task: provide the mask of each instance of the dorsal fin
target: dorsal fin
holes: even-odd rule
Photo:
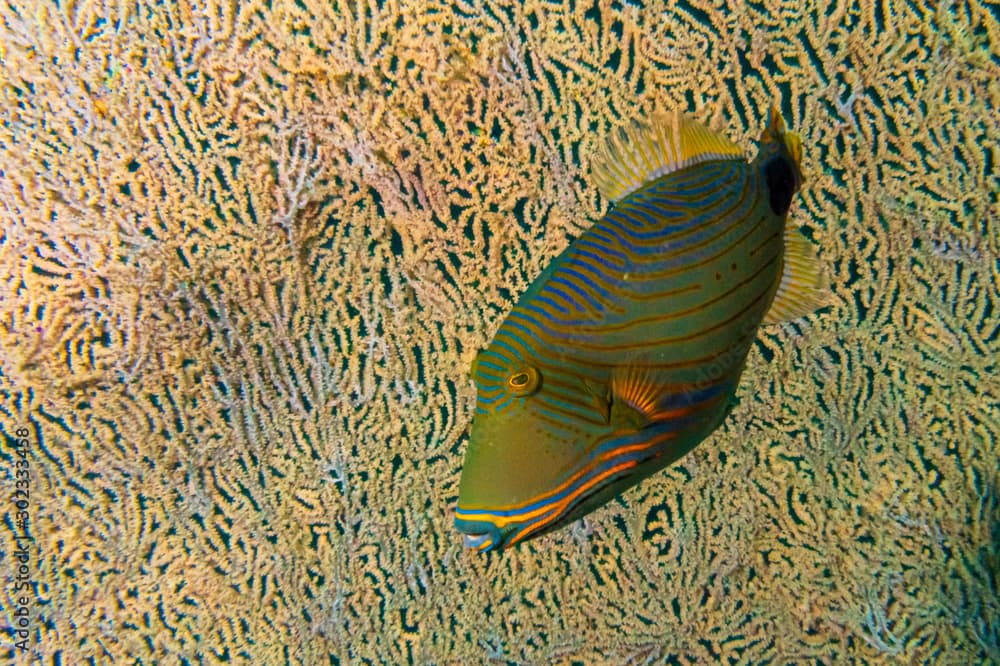
[[[654,116],[650,122],[635,120],[611,133],[603,149],[596,153],[592,162],[593,180],[603,195],[613,201],[617,201],[659,177],[697,163],[718,159],[744,159],[743,152],[735,143],[677,112]]]
[[[764,319],[764,324],[770,324],[791,321],[806,315],[825,305],[827,290],[820,268],[814,245],[798,229],[786,224],[784,236],[784,251],[783,268],[778,289],[771,306]]]

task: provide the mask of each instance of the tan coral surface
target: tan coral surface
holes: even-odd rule
[[[1000,205],[1000,31],[995,5],[969,3],[776,3],[671,2],[643,7],[628,1],[494,3],[260,1],[167,5],[36,1],[0,5],[0,428],[31,430],[35,600],[28,662],[97,663],[710,663],[719,659],[792,663],[1000,661],[998,581],[1000,412]],[[475,392],[466,370],[516,297],[551,258],[608,207],[589,181],[589,155],[613,125],[638,115],[679,106],[750,148],[774,99],[804,141],[806,183],[791,216],[819,244],[833,294],[827,310],[762,332],[730,421],[688,457],[572,527],[497,556],[464,552],[450,522]],[[8,521],[0,548],[7,622],[13,599]],[[6,503],[15,477],[0,474]],[[13,470],[9,438],[0,463]]]

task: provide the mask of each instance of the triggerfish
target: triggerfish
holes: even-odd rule
[[[592,176],[602,194],[614,203],[610,211],[568,246],[527,289],[471,368],[477,396],[454,521],[468,547],[483,551],[507,547],[558,528],[600,507],[621,492],[681,457],[714,431],[733,409],[738,383],[759,326],[798,318],[820,306],[824,292],[813,244],[786,220],[792,201],[802,182],[800,141],[773,107],[754,159],[749,162],[735,143],[678,113],[637,121],[614,132],[592,163]]]

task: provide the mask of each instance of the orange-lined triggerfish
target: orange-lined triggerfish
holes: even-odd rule
[[[801,317],[821,304],[820,272],[812,243],[785,223],[792,200],[801,185],[801,142],[773,108],[756,157],[749,163],[736,144],[680,114],[665,115],[615,131],[592,166],[594,181],[615,206],[557,257],[528,288],[471,368],[478,398],[462,475],[455,522],[466,546],[483,551],[507,547],[552,530],[593,511],[630,486],[678,459],[714,431],[732,409],[739,379],[759,325]]]

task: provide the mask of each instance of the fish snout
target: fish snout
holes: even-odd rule
[[[503,535],[500,529],[493,523],[482,520],[477,520],[472,516],[462,517],[463,510],[459,508],[456,513],[455,520],[455,528],[463,534],[463,546],[483,553],[500,547],[503,541]]]

